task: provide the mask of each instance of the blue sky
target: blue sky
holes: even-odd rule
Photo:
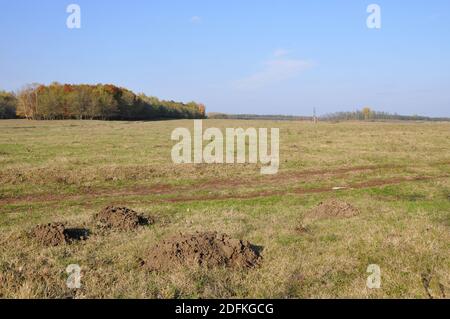
[[[394,113],[450,116],[450,0],[415,1],[341,0],[306,1],[260,0],[235,1],[105,0],[18,0],[12,1],[0,0],[0,89],[17,90],[24,84],[33,82],[46,83],[111,83],[166,99],[204,102],[209,112],[310,115],[315,106],[320,114],[343,110],[353,110],[368,105],[375,109]],[[380,30],[366,28],[367,6],[372,3],[380,4],[382,26]],[[66,8],[71,2],[81,6],[81,29],[68,29]]]

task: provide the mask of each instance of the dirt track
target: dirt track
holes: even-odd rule
[[[282,183],[297,181],[301,178],[303,180],[311,177],[320,176],[344,176],[348,173],[352,173],[392,168],[401,168],[400,166],[388,165],[383,165],[377,166],[374,165],[370,166],[360,166],[354,167],[323,170],[315,170],[299,172],[285,172],[272,176],[260,176],[246,180],[234,179],[227,179],[208,181],[186,186],[179,186],[163,185],[163,184],[144,187],[137,187],[119,190],[104,189],[96,190],[88,189],[83,191],[83,193],[75,195],[53,194],[42,194],[0,198],[0,204],[12,204],[20,202],[43,202],[84,198],[112,196],[140,196],[156,194],[169,195],[179,191],[188,191],[195,187],[195,190],[224,189],[228,189],[236,187],[246,187],[263,186],[272,183],[279,185]]]
[[[331,188],[327,188],[313,188],[309,189],[301,188],[297,188],[290,191],[285,190],[269,191],[265,191],[239,195],[219,195],[203,196],[179,197],[171,199],[164,199],[163,202],[177,202],[200,201],[216,200],[237,199],[247,199],[280,195],[296,194],[301,195],[320,193],[333,192],[337,190]],[[344,190],[359,189],[391,185],[398,184],[404,182],[408,182],[432,180],[450,177],[449,175],[443,175],[434,177],[428,176],[406,177],[374,180],[362,183],[357,183],[344,188]]]
[[[252,186],[280,186],[281,183],[291,182],[313,176],[332,176],[339,177],[349,173],[394,168],[399,168],[399,166],[387,165],[381,166],[364,166],[326,170],[308,171],[296,173],[292,173],[286,172],[273,176],[260,177],[246,180],[234,180],[230,179],[205,182],[187,186],[154,185],[147,187],[140,187],[117,190],[112,189],[100,190],[89,190],[84,193],[75,195],[53,194],[47,194],[29,195],[20,197],[0,198],[0,205],[10,204],[31,203],[83,200],[83,202],[99,197],[116,197],[137,196],[160,195],[171,195],[175,198],[159,198],[154,202],[181,202],[238,199],[247,199],[289,194],[296,194],[301,195],[308,194],[332,192],[337,190],[329,187],[315,188],[304,188],[265,190],[241,194],[197,195],[190,195],[180,196],[179,193],[194,189],[195,191],[202,190],[233,190],[237,187]],[[370,180],[366,182],[351,184],[341,188],[345,190],[359,189],[384,186],[408,182],[422,181],[438,179],[450,177],[450,175],[441,175],[437,176],[412,176]]]

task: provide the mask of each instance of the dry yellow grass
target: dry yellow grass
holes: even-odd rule
[[[207,120],[204,127],[280,127],[280,173],[275,176],[261,176],[257,165],[173,165],[170,159],[170,134],[175,127],[192,127],[192,121],[144,122],[97,122],[65,121],[39,122],[15,120],[0,122],[0,297],[27,298],[95,297],[148,298],[217,297],[316,298],[330,297],[387,298],[442,298],[450,295],[450,123],[325,123]],[[147,273],[139,264],[139,259],[157,242],[179,232],[190,233],[195,231],[220,231],[263,247],[263,262],[260,268],[243,271],[223,269],[191,269],[177,268],[165,273]],[[133,232],[98,232],[92,225],[92,215],[109,204],[120,204],[156,218],[157,223]],[[64,221],[70,226],[83,226],[93,231],[88,241],[59,247],[42,247],[23,234],[37,224]],[[320,202],[332,198],[343,200],[357,207],[361,213],[350,218],[313,220],[307,224],[307,231],[298,231],[305,214]],[[74,291],[66,287],[66,266],[78,263],[82,268],[82,288]],[[382,274],[382,289],[367,289],[368,264],[379,264]],[[348,187],[334,192],[332,187]]]

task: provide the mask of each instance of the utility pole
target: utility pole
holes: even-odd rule
[[[317,122],[316,109],[314,106],[313,113],[313,121],[315,125]]]

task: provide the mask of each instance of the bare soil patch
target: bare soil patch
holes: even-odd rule
[[[311,210],[306,214],[305,219],[317,219],[338,218],[348,218],[353,217],[359,215],[360,211],[356,208],[347,202],[334,199],[331,199],[321,203],[316,207]]]
[[[129,230],[134,230],[140,227],[145,225],[154,224],[154,218],[145,217],[138,213],[126,207],[108,206],[100,211],[100,212],[94,215],[94,221],[98,227],[104,229]]]
[[[89,232],[87,229],[77,228],[66,228],[63,223],[48,223],[50,224],[38,225],[31,230],[30,236],[39,243],[45,246],[56,246],[73,243],[74,241],[85,240],[89,237]]]
[[[305,223],[298,223],[298,224],[294,229],[297,234],[310,234],[311,232],[311,230],[309,226],[304,224]]]
[[[185,235],[181,234],[174,236],[159,243],[150,249],[148,254],[142,262],[143,266],[150,271],[163,271],[171,269],[175,266],[197,266],[209,268],[218,267],[241,268],[252,268],[259,265],[262,258],[260,255],[258,247],[251,244],[247,241],[232,238],[225,234],[220,234],[216,232],[197,233]]]

